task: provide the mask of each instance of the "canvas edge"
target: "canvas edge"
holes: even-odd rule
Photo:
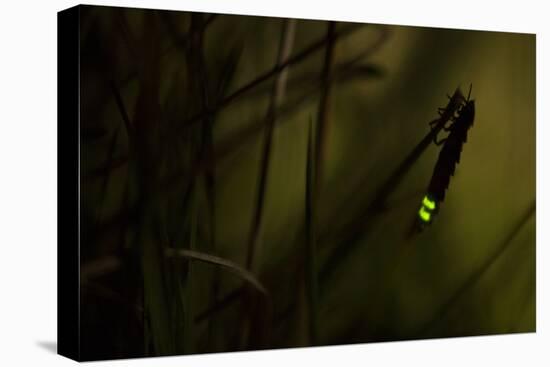
[[[58,85],[57,106],[58,125],[57,130],[57,161],[58,165],[57,178],[57,203],[58,207],[57,222],[57,261],[57,353],[71,359],[80,361],[80,287],[79,283],[80,253],[80,184],[79,101],[80,97],[79,74],[80,65],[79,48],[80,6],[76,6],[57,13],[57,81]]]

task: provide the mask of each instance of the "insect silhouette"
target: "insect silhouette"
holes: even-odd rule
[[[454,176],[456,165],[459,163],[463,145],[467,140],[468,130],[473,126],[475,115],[475,104],[474,100],[470,100],[471,89],[471,84],[467,99],[461,101],[457,110],[452,110],[452,115],[448,120],[451,122],[449,126],[443,126],[443,130],[449,133],[445,139],[437,140],[437,132],[434,136],[433,140],[436,145],[443,145],[440,151],[426,194],[422,200],[422,204],[418,212],[419,228],[422,229],[427,225],[431,223],[435,215],[439,210],[440,203],[444,201],[446,192],[449,186],[451,176]],[[434,120],[430,124],[433,130],[435,124],[440,120]],[[440,112],[441,113],[449,113],[448,109]]]

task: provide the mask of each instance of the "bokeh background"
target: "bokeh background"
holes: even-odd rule
[[[337,344],[535,331],[535,35],[258,17],[81,6],[81,283],[82,353],[86,360]],[[438,157],[439,146],[429,145],[405,170],[399,166],[429,132],[428,124],[458,86],[466,95],[471,83],[477,114],[446,197],[433,224],[420,233],[409,232]],[[387,181],[398,172],[398,180]]]

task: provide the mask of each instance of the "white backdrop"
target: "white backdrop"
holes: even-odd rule
[[[70,1],[5,1],[0,17],[0,244],[4,251],[0,256],[0,366],[63,366],[75,363],[54,354],[56,337],[56,204],[57,177],[56,146],[56,11],[78,4]],[[473,29],[537,33],[537,334],[530,334],[371,344],[262,352],[239,353],[105,362],[99,364],[110,366],[149,366],[153,363],[159,366],[269,366],[312,364],[320,366],[348,365],[367,366],[390,365],[436,366],[492,365],[507,366],[546,366],[550,361],[548,282],[549,266],[542,263],[549,259],[548,242],[548,190],[548,169],[543,167],[548,154],[548,110],[548,74],[543,65],[549,65],[550,34],[543,1],[487,2],[464,0],[451,2],[418,0],[414,1],[366,1],[340,0],[327,3],[283,0],[190,0],[184,1],[152,0],[116,1],[89,1],[95,4],[306,18]]]

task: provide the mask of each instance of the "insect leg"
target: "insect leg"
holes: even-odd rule
[[[439,146],[445,142],[446,140],[447,142],[447,138],[442,139],[438,141],[437,139],[437,135],[435,136],[434,137],[433,141],[435,145]]]
[[[451,116],[449,120],[450,122],[450,124],[448,126],[447,124],[443,126],[443,130],[448,132],[449,130],[450,132],[451,128],[456,121],[458,117],[458,113],[457,115],[456,113]]]

